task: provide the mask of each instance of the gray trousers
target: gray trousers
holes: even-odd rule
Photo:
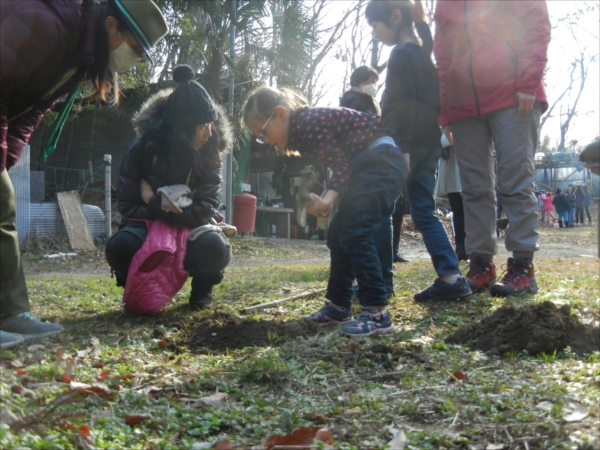
[[[476,117],[459,120],[451,124],[459,169],[464,207],[466,238],[466,250],[468,254],[497,255],[496,206],[496,194],[495,183],[497,179],[497,194],[501,198],[503,209],[509,220],[505,241],[506,249],[516,256],[524,256],[537,250],[537,243],[539,235],[538,222],[538,202],[534,192],[535,175],[534,156],[538,140],[537,131],[541,115],[541,105],[538,101],[527,115],[517,116],[518,106],[506,108]],[[494,148],[496,152],[497,163],[494,165]]]
[[[15,193],[6,168],[0,174],[0,319],[31,310],[23,271],[21,263],[19,244],[16,228],[16,202]]]

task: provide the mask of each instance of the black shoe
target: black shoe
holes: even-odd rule
[[[417,302],[426,302],[438,300],[453,300],[463,298],[473,294],[464,277],[460,277],[454,284],[450,284],[440,278],[435,279],[434,283],[428,288],[414,295],[414,300]]]
[[[190,297],[189,302],[190,308],[195,311],[203,310],[212,308],[213,302],[211,294],[205,294],[207,295],[198,296],[194,298]]]
[[[398,254],[394,254],[393,258],[393,262],[406,263],[411,261],[407,259]]]

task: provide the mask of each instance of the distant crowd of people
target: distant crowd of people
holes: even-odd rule
[[[556,189],[554,196],[551,191],[536,190],[535,193],[537,197],[541,216],[540,221],[547,224],[551,224],[558,222],[559,228],[565,228],[585,225],[585,218],[587,218],[587,225],[592,225],[593,221],[590,212],[590,208],[593,201],[591,193],[589,192],[586,184],[575,186],[570,184],[564,192],[561,188]],[[556,216],[553,212],[556,211]]]

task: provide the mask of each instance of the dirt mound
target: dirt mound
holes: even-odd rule
[[[278,321],[264,321],[248,320],[225,313],[216,313],[202,319],[192,334],[188,347],[196,353],[217,352],[223,352],[229,349],[239,349],[251,346],[270,346],[277,345],[286,339],[301,336],[314,336],[319,330],[319,325],[305,320],[296,320],[284,322]]]
[[[531,355],[536,355],[542,353],[551,354],[555,351],[560,352],[568,346],[577,354],[586,354],[600,350],[600,328],[582,324],[576,316],[570,314],[570,307],[566,304],[559,308],[551,302],[545,302],[520,308],[509,306],[501,307],[489,316],[477,323],[462,327],[446,338],[446,343],[459,344],[467,344],[476,349],[488,352],[492,354],[501,355],[513,350],[517,352],[525,350]]]

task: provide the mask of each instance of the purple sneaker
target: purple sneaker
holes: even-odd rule
[[[341,330],[344,334],[355,337],[364,336],[368,336],[374,334],[380,334],[394,332],[394,327],[392,322],[390,313],[388,311],[374,312],[364,308],[363,310],[357,319],[351,323],[342,326]]]
[[[302,318],[315,322],[320,325],[343,325],[354,321],[350,307],[340,310],[334,306],[329,302],[325,302],[325,305],[317,311]]]

